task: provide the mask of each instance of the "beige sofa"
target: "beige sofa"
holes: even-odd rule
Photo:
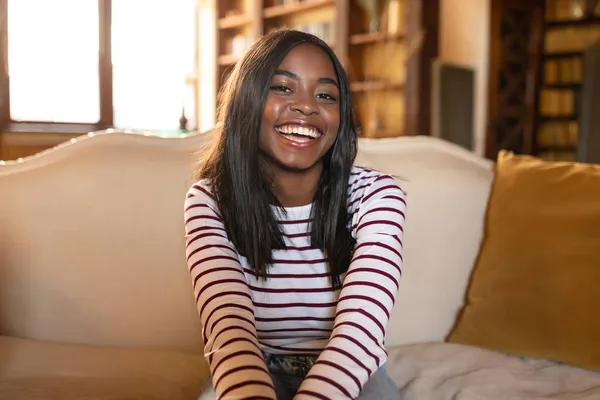
[[[183,229],[183,196],[193,180],[192,161],[206,134],[169,139],[122,132],[103,132],[79,138],[31,158],[0,163],[0,399],[196,399],[209,377],[203,356],[200,329],[185,261]],[[419,399],[600,399],[600,374],[541,360],[531,360],[444,342],[463,303],[466,287],[482,236],[483,219],[492,178],[491,163],[449,143],[431,137],[361,140],[357,163],[398,175],[411,200],[406,224],[404,276],[386,340],[390,355],[388,370],[404,400]],[[202,397],[215,398],[209,388]]]

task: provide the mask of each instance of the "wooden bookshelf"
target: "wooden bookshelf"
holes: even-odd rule
[[[577,155],[580,118],[580,108],[583,68],[582,58],[586,49],[600,39],[600,3],[593,0],[584,0],[577,3],[570,0],[547,0],[545,4],[545,19],[543,35],[543,55],[541,61],[537,94],[538,104],[534,117],[534,153],[542,158],[552,160],[575,160]]]
[[[335,6],[335,0],[306,0],[304,1],[295,3],[287,4],[276,5],[265,8],[263,12],[263,17],[267,19],[272,18],[288,16],[303,12],[317,9],[329,6]]]
[[[405,131],[405,83],[409,78],[406,55],[406,44],[411,40],[407,30],[407,10],[409,2],[420,3],[426,0],[383,0],[380,12],[372,19],[357,0],[212,0],[215,18],[216,53],[215,58],[216,68],[214,90],[218,93],[235,64],[251,44],[263,34],[285,27],[310,32],[320,37],[330,45],[342,62],[350,79],[353,100],[358,109],[357,118],[364,136],[375,137],[401,136]],[[415,70],[418,79],[426,74]],[[210,106],[216,110],[218,102]]]

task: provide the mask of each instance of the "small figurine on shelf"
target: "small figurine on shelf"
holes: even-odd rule
[[[179,120],[179,133],[187,133],[188,131],[187,127],[188,121],[187,117],[185,115],[185,107],[182,107],[182,112],[181,116]]]

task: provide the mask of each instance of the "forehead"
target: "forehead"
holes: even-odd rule
[[[312,44],[300,44],[291,49],[281,63],[278,69],[286,70],[294,73],[299,76],[313,76],[335,78],[336,76],[333,64],[327,53],[319,47]]]

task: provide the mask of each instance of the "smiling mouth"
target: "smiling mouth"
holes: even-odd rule
[[[286,125],[282,125],[275,128],[276,131],[287,139],[297,142],[302,143],[310,142],[319,138],[322,136],[322,132],[318,129],[314,127],[310,126],[304,126],[292,124],[288,124]]]

